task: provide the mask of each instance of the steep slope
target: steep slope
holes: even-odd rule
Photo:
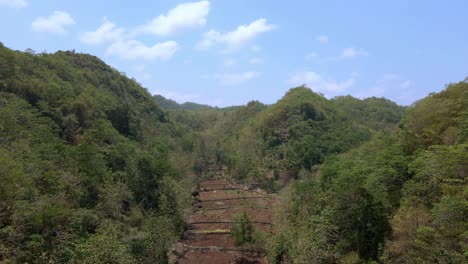
[[[392,102],[385,99],[372,98],[361,100],[349,96],[336,98],[329,100],[305,87],[299,87],[290,90],[284,97],[275,104],[267,106],[255,101],[239,107],[220,109],[200,109],[195,111],[175,110],[169,113],[171,119],[186,129],[194,132],[193,136],[199,140],[200,149],[198,155],[197,171],[201,173],[206,172],[209,164],[217,163],[228,167],[232,176],[254,183],[259,183],[264,187],[272,190],[281,185],[290,178],[295,178],[301,172],[309,171],[316,165],[322,163],[327,156],[344,152],[370,139],[371,134],[377,131],[390,131],[395,129],[403,114],[404,109]]]
[[[345,116],[349,119],[366,126],[374,130],[383,130],[388,128],[390,129],[400,121],[405,111],[405,108],[400,106],[393,102],[384,98],[378,98],[374,97],[361,100],[348,96],[339,96],[332,99],[334,104],[344,117]]]
[[[466,249],[466,237],[468,208],[466,197],[468,170],[468,154],[466,116],[468,108],[468,83],[451,84],[442,92],[428,96],[412,105],[399,124],[399,129],[386,130],[374,134],[371,140],[344,153],[326,158],[324,163],[314,172],[307,174],[301,181],[295,182],[285,194],[275,239],[271,240],[269,257],[273,264],[284,260],[299,264],[306,260],[316,263],[357,263],[369,261],[377,261],[387,263],[463,263],[467,262]]]
[[[290,90],[281,100],[274,104],[260,109],[251,117],[240,118],[241,123],[228,130],[220,130],[219,134],[228,134],[219,144],[219,162],[228,165],[235,177],[242,178],[249,178],[259,182],[267,188],[273,188],[277,184],[296,177],[301,173],[309,171],[316,165],[322,163],[328,156],[344,152],[370,139],[372,133],[379,130],[395,128],[403,113],[402,108],[389,101],[381,99],[367,99],[362,101],[351,97],[329,100],[305,87],[299,87]],[[345,100],[353,102],[347,104]]]
[[[190,152],[183,149],[179,142],[185,133],[168,121],[166,115],[158,106],[150,94],[135,81],[124,76],[95,57],[70,51],[47,54],[36,54],[13,51],[0,45],[0,168],[0,262],[61,263],[69,262],[96,263],[117,261],[121,263],[164,262],[166,250],[184,229],[184,209],[190,205],[190,190],[192,186]]]
[[[406,144],[423,147],[427,147],[431,145],[448,144],[453,144],[463,142],[468,139],[468,82],[460,82],[458,83],[449,85],[445,90],[439,93],[435,93],[417,102],[409,108],[407,116],[404,119],[400,126],[405,133]]]

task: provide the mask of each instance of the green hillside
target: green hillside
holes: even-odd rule
[[[190,192],[193,180],[190,176],[191,161],[179,143],[183,133],[167,120],[167,116],[158,106],[149,93],[136,82],[124,76],[95,57],[70,51],[51,54],[35,54],[13,51],[0,46],[0,192],[0,259],[21,263],[62,263],[67,262],[96,263],[105,261],[117,263],[147,262],[151,263],[164,261],[166,248],[180,235],[184,228],[184,211],[190,204]]]
[[[269,106],[254,100],[243,106],[220,108],[192,103],[179,104],[159,95],[153,96],[137,82],[93,56],[72,51],[59,51],[54,54],[13,51],[0,44],[0,263],[167,263],[167,250],[183,237],[193,206],[197,183],[216,174],[254,189],[261,188],[282,198],[277,206],[271,235],[261,234],[258,242],[270,263],[467,263],[468,203],[466,197],[468,170],[468,85],[466,81],[448,85],[442,92],[432,94],[407,107],[402,107],[384,98],[358,99],[347,95],[328,99],[304,86],[291,89],[276,103]]]
[[[390,131],[395,130],[397,124],[403,115],[404,109],[396,104],[384,99],[373,98],[362,100],[350,97],[337,98],[329,100],[305,87],[299,87],[290,90],[284,97],[275,104],[267,106],[257,102],[251,102],[245,106],[227,110],[203,110],[192,112],[181,112],[171,113],[172,119],[198,132],[206,141],[211,143],[203,157],[217,163],[228,167],[232,176],[240,180],[253,180],[265,184],[274,189],[277,184],[281,185],[289,179],[295,178],[302,172],[310,171],[314,166],[322,163],[328,156],[344,152],[370,139],[373,132],[386,130]]]
[[[285,191],[279,230],[269,245],[271,263],[279,263],[285,259],[299,264],[306,260],[316,263],[360,263],[364,261],[375,261],[387,263],[463,263],[467,261],[466,251],[467,247],[466,238],[468,206],[466,197],[468,170],[467,118],[468,108],[468,84],[464,82],[450,85],[440,93],[430,95],[411,106],[394,132],[380,131],[374,133],[369,141],[342,154],[329,157],[317,170],[307,174]]]

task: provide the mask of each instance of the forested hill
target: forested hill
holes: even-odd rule
[[[305,87],[299,87],[290,90],[284,97],[275,104],[267,106],[255,101],[251,102],[245,106],[228,109],[209,109],[194,111],[177,110],[169,113],[170,118],[196,132],[204,147],[197,164],[199,173],[203,173],[210,162],[214,162],[225,165],[229,168],[231,174],[238,179],[253,181],[272,188],[283,183],[275,180],[282,177],[285,181],[296,177],[299,173],[311,170],[314,166],[320,164],[329,156],[344,152],[370,139],[373,133],[377,131],[394,131],[404,112],[404,108],[388,100],[380,98],[371,98],[360,100],[350,96],[337,98],[329,100]]]
[[[468,207],[466,196],[468,171],[468,83],[449,84],[444,91],[430,95],[409,107],[395,130],[378,130],[364,143],[342,154],[330,156],[314,171],[304,172],[285,194],[286,200],[281,208],[278,231],[269,245],[271,263],[290,261],[294,263],[362,263],[366,261],[376,261],[386,263],[467,263],[466,238]],[[356,114],[354,108],[346,110],[351,116]],[[358,121],[363,119],[358,115],[353,118]]]
[[[329,100],[305,87],[294,88],[275,104],[267,106],[255,101],[244,106],[222,111],[211,109],[193,111],[179,110],[169,112],[170,118],[190,131],[201,141],[195,171],[199,175],[207,174],[210,164],[216,163],[227,167],[230,175],[236,179],[274,192],[280,190],[283,196],[283,202],[278,209],[275,235],[264,241],[270,263],[362,263],[375,261],[386,263],[466,263],[466,238],[468,207],[466,196],[468,169],[468,83],[461,82],[448,85],[444,91],[432,94],[405,109],[384,98],[357,99],[350,96],[339,97]]]
[[[449,84],[443,92],[431,94],[408,107],[402,107],[384,98],[360,99],[344,96],[328,99],[304,86],[291,89],[276,103],[268,106],[255,100],[243,106],[219,108],[191,103],[178,104],[161,96],[153,96],[139,84],[94,56],[67,51],[59,51],[54,54],[13,51],[0,44],[0,263],[166,263],[168,249],[183,235],[193,203],[192,193],[197,183],[221,171],[229,180],[280,194],[283,198],[277,208],[271,235],[258,235],[260,245],[271,263],[467,263],[468,203],[466,197],[468,169],[468,82]]]
[[[167,116],[148,92],[135,81],[126,77],[94,56],[67,51],[59,51],[53,54],[14,51],[0,45],[0,258],[0,262],[9,261],[16,263],[160,263],[165,261],[167,248],[180,236],[184,228],[184,210],[191,205],[190,195],[193,179],[191,175],[191,154],[183,149],[180,143],[184,132],[168,121]]]

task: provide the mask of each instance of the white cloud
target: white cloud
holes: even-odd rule
[[[290,76],[288,82],[292,85],[300,85],[304,84],[311,88],[312,90],[323,93],[328,96],[338,94],[336,93],[341,93],[347,90],[348,88],[352,87],[355,81],[354,78],[350,78],[344,81],[340,82],[333,79],[323,77],[319,74],[311,71],[305,72],[298,72]]]
[[[5,6],[13,8],[23,8],[27,6],[28,4],[28,2],[24,0],[0,0],[0,6]]]
[[[352,58],[360,56],[366,56],[370,54],[366,51],[362,49],[350,48],[344,48],[342,52],[342,57],[345,58]]]
[[[305,59],[308,60],[312,60],[312,59],[317,57],[319,56],[318,53],[314,52],[313,52],[306,54]]]
[[[131,60],[137,59],[150,60],[167,60],[172,57],[177,50],[178,50],[179,46],[175,41],[169,41],[161,43],[158,43],[152,46],[147,46],[143,43],[139,41],[135,40],[119,40],[110,45],[107,50],[107,55],[114,55],[124,59]]]
[[[113,23],[104,18],[103,23],[94,31],[86,32],[80,35],[79,39],[82,43],[89,44],[109,44],[106,51],[106,54],[116,56],[126,60],[159,60],[163,61],[171,58],[179,48],[178,42],[173,41],[169,41],[153,44],[155,45],[150,46],[138,40],[132,38],[133,34],[129,31],[123,28],[118,27]],[[143,72],[139,72],[140,76],[143,76],[144,79],[149,79],[152,77],[148,74]]]
[[[249,64],[263,64],[263,60],[261,58],[257,58],[255,57],[248,60]]]
[[[321,36],[317,36],[316,40],[317,38],[317,42],[318,41],[321,43],[328,43],[329,39],[330,38],[326,35],[319,35]]]
[[[79,39],[83,43],[92,45],[93,44],[101,44],[109,42],[114,42],[122,39],[123,34],[125,29],[115,27],[117,26],[105,18],[101,26],[94,31],[86,32],[80,35]]]
[[[248,81],[257,77],[261,75],[260,74],[259,72],[251,71],[246,71],[248,72],[230,73],[223,74],[205,75],[201,76],[202,79],[209,80],[214,80],[218,81],[220,85],[227,86],[237,85],[244,82]]]
[[[197,45],[197,48],[202,49],[208,49],[218,44],[225,45],[224,52],[229,52],[234,51],[238,49],[250,41],[258,35],[275,29],[275,25],[268,24],[266,19],[260,18],[247,25],[242,25],[238,26],[235,30],[225,33],[221,33],[217,31],[213,30],[204,33],[203,38]]]
[[[203,26],[206,24],[206,16],[208,15],[210,8],[210,1],[200,1],[198,2],[193,2],[183,3],[178,5],[174,8],[169,11],[166,15],[161,15],[155,18],[147,24],[142,26],[138,31],[162,36],[166,36],[172,34],[177,31],[183,29],[187,28],[191,28]]]
[[[66,33],[65,26],[75,24],[75,22],[71,16],[67,12],[61,11],[54,11],[50,16],[46,18],[42,17],[39,17],[34,20],[32,24],[32,30],[39,32],[45,32],[58,34],[62,34]]]

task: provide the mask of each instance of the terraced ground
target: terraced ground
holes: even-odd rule
[[[169,258],[170,263],[177,263],[181,264],[194,263],[266,263],[265,256],[261,251],[236,247],[230,234],[230,230],[233,224],[233,218],[237,215],[246,212],[256,229],[266,232],[272,232],[272,205],[277,200],[275,196],[260,190],[250,190],[243,186],[231,183],[223,179],[212,179],[200,183],[194,212],[189,219],[189,229],[186,231],[184,239],[175,246]]]

